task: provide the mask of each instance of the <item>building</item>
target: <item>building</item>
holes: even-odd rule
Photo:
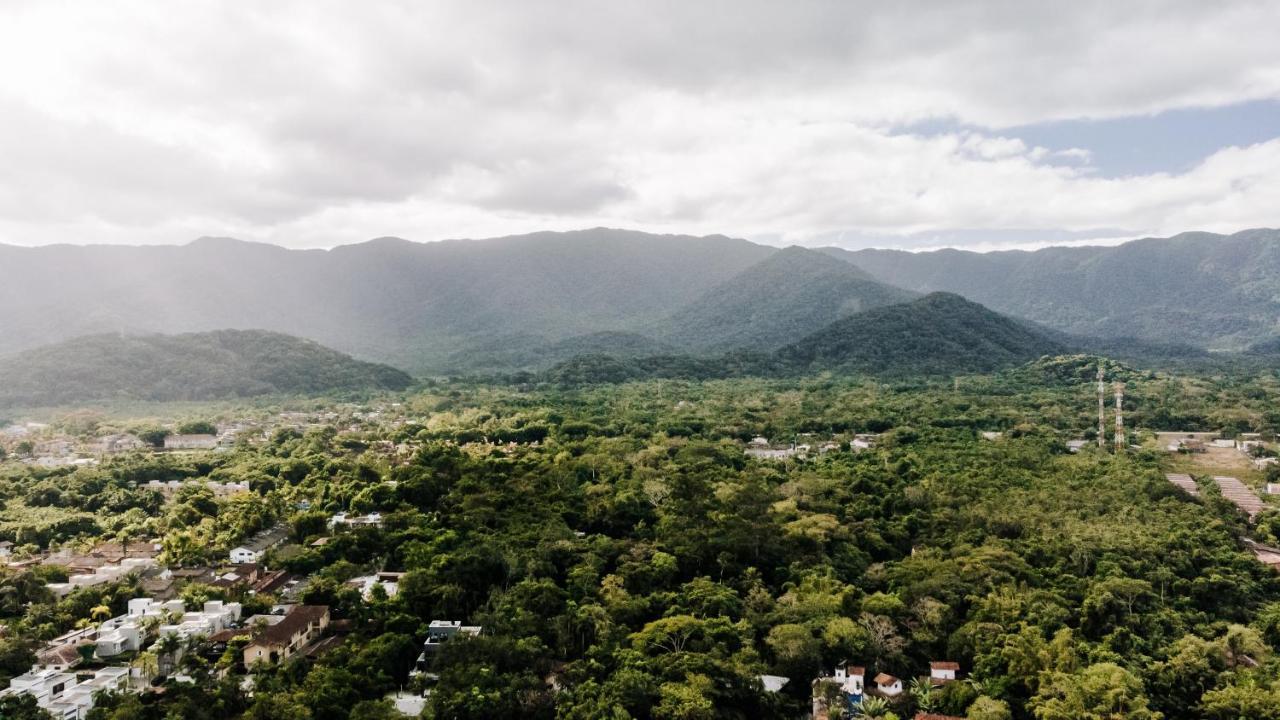
[[[1080,439],[1075,439],[1073,440],[1067,441],[1066,446],[1067,450],[1071,453],[1078,453],[1088,444],[1086,440]]]
[[[132,573],[140,573],[157,565],[156,561],[152,558],[125,558],[117,564],[105,564],[96,568],[91,572],[83,572],[69,576],[67,582],[61,583],[50,583],[46,586],[60,600],[76,590],[118,581]]]
[[[232,548],[229,554],[229,559],[232,564],[259,564],[267,552],[283,543],[287,538],[287,530],[280,524],[268,530],[260,533],[246,543]]]
[[[85,676],[53,670],[34,670],[12,679],[9,688],[0,692],[0,696],[30,695],[34,697],[38,706],[60,720],[79,720],[85,717],[94,706],[95,696],[102,692],[129,690],[129,669],[125,667],[105,667]]]
[[[173,434],[165,437],[164,446],[165,450],[210,450],[218,447],[218,436],[211,434]]]
[[[0,541],[0,558],[8,558],[12,553],[13,543],[7,540]]]
[[[849,715],[862,703],[865,693],[864,683],[866,668],[842,663],[835,668],[833,674],[815,679],[812,684],[812,714],[815,719],[828,718],[832,715],[832,704],[838,704],[844,715]]]
[[[374,575],[358,577],[348,581],[347,585],[360,590],[362,597],[366,600],[371,598],[374,587],[381,586],[387,597],[395,597],[398,592],[398,584],[405,573],[399,572],[380,572]]]
[[[151,446],[144,442],[136,436],[131,434],[117,434],[100,437],[89,446],[90,451],[101,454],[110,454],[147,449]]]
[[[417,660],[417,670],[424,671],[445,643],[458,636],[478,636],[482,630],[481,626],[462,626],[461,621],[437,620],[432,620],[428,629],[428,635],[423,645],[423,650]]]
[[[134,598],[129,601],[126,614],[109,620],[101,624],[98,629],[96,655],[102,659],[140,650],[148,639],[147,625],[158,622],[154,630],[157,637],[173,635],[185,640],[199,635],[208,636],[232,626],[242,616],[240,603],[217,601],[205,601],[200,611],[187,611],[181,600],[158,601],[151,598]],[[147,618],[159,618],[155,622]]]
[[[243,649],[243,663],[249,669],[259,663],[276,664],[293,656],[322,635],[331,620],[328,606],[297,605],[292,607],[282,619],[262,629]]]
[[[221,482],[206,480],[192,480],[188,481],[176,480],[167,481],[151,480],[139,487],[161,493],[167,498],[171,497],[185,486],[192,485],[202,485],[212,491],[215,496],[223,497],[238,493],[250,491],[250,486],[248,482]]]
[[[874,679],[876,686],[877,692],[885,697],[892,698],[896,697],[903,692],[903,687],[902,682],[898,677],[881,672]]]
[[[35,669],[65,672],[79,665],[84,659],[80,649],[82,645],[93,647],[91,642],[78,643],[74,642],[48,646],[37,653]]]
[[[365,527],[381,527],[383,519],[380,513],[376,512],[365,515],[350,515],[345,512],[339,512],[332,516],[328,522],[329,529],[336,529],[340,527],[352,528]]]
[[[930,680],[933,685],[941,685],[956,680],[959,664],[955,662],[947,661],[935,661],[930,663]]]

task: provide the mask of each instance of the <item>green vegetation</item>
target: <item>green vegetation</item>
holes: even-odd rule
[[[405,389],[413,379],[394,368],[359,361],[309,341],[266,331],[224,330],[172,336],[153,335],[139,336],[107,335],[87,336],[0,359],[0,406],[44,406],[91,402],[142,400],[152,401],[208,400],[270,394],[317,394]]]
[[[1245,551],[1240,535],[1276,543],[1280,512],[1268,509],[1253,527],[1220,497],[1188,498],[1162,477],[1177,459],[1155,452],[1069,454],[1063,442],[1089,433],[1096,422],[1090,357],[1044,358],[996,375],[967,375],[946,381],[837,376],[645,381],[564,389],[556,384],[430,384],[376,421],[279,430],[267,440],[222,453],[126,456],[93,468],[45,470],[6,462],[0,484],[8,523],[38,512],[88,518],[89,525],[27,536],[27,551],[51,542],[160,537],[168,564],[200,565],[261,528],[283,521],[300,547],[273,562],[311,576],[302,601],[330,606],[336,619],[354,621],[337,648],[312,662],[299,658],[257,673],[253,698],[196,653],[183,670],[195,684],[168,683],[163,694],[108,696],[91,718],[308,718],[389,718],[383,695],[401,686],[431,685],[428,718],[796,718],[810,707],[810,680],[845,660],[910,679],[926,673],[930,659],[960,662],[965,679],[935,690],[920,682],[884,710],[909,718],[917,708],[967,717],[1065,720],[1083,717],[1214,720],[1276,717],[1280,672],[1280,577]],[[1108,370],[1129,383],[1126,406],[1131,425],[1146,429],[1224,429],[1234,432],[1280,430],[1278,376],[1170,377],[1112,363]],[[53,603],[29,569],[5,576],[0,620],[11,628],[0,653],[19,672],[37,641],[88,620],[99,604],[115,612],[132,587],[97,589]],[[431,618],[484,626],[481,636],[447,642],[427,676],[408,677]],[[151,479],[248,481],[251,493],[220,498],[193,485],[167,503],[136,485]],[[742,443],[758,436],[837,448],[772,463],[746,458]],[[404,571],[398,595],[361,597],[345,580],[375,570]],[[383,526],[336,532],[323,546],[312,546],[336,511],[383,513]],[[874,449],[849,450],[853,433],[880,433]],[[761,673],[792,678],[779,694],[763,691]],[[242,598],[261,608],[273,597]]]
[[[674,314],[655,329],[656,334],[676,346],[701,353],[722,352],[743,348],[759,351],[769,351],[798,340],[844,317],[872,308],[912,300],[915,294],[877,282],[851,264],[834,261],[821,253],[797,247],[790,247],[779,251],[706,293],[703,297]]]

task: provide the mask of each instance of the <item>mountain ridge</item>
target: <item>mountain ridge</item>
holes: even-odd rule
[[[407,389],[414,379],[391,366],[363,362],[306,339],[259,330],[223,330],[199,333],[131,335],[106,333],[80,337],[0,357],[0,406],[46,406],[90,402],[131,401],[217,400],[271,394],[318,394]]]

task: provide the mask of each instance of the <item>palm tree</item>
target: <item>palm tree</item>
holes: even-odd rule
[[[915,700],[917,706],[921,711],[930,712],[936,707],[936,698],[934,694],[932,685],[929,680],[917,677],[912,680],[910,687],[910,692]]]
[[[864,696],[862,700],[857,706],[855,710],[855,717],[863,717],[872,718],[881,717],[888,713],[889,705],[885,699],[873,696]]]
[[[140,669],[144,678],[148,681],[158,673],[158,659],[154,653],[144,651],[139,653],[130,664],[133,667]]]

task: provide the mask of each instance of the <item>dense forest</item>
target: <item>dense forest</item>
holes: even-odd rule
[[[811,708],[811,681],[845,661],[906,678],[910,687],[896,703],[864,705],[866,716],[909,718],[918,710],[978,719],[1177,718],[1223,720],[1280,718],[1280,580],[1242,547],[1241,536],[1280,543],[1280,513],[1269,509],[1251,524],[1207,484],[1199,500],[1183,495],[1162,476],[1176,459],[1151,444],[1150,430],[1276,431],[1280,381],[1273,375],[1174,378],[1108,362],[1108,373],[1127,382],[1126,411],[1142,450],[1068,453],[1064,441],[1094,435],[1093,357],[1065,357],[942,383],[827,377],[636,382],[565,389],[555,383],[508,385],[439,382],[403,399],[395,417],[280,431],[221,454],[127,455],[95,467],[42,469],[11,462],[0,466],[0,535],[25,552],[92,539],[161,538],[164,563],[191,567],[214,561],[243,538],[283,520],[297,549],[266,561],[311,578],[301,601],[331,607],[336,619],[354,621],[338,648],[314,661],[299,658],[255,671],[252,697],[230,659],[186,654],[181,671],[195,682],[168,681],[160,693],[107,695],[91,713],[92,720],[183,718],[396,718],[384,696],[399,687],[430,690],[424,717],[442,718],[799,718]],[[53,600],[42,585],[56,567],[4,571],[0,673],[24,673],[35,645],[94,617],[118,613],[137,589],[126,583]],[[432,618],[482,626],[481,635],[447,643],[426,675],[409,675]],[[139,484],[149,480],[247,480],[251,493],[218,498],[194,484],[167,501]],[[742,447],[755,436],[832,448],[777,461],[751,459]],[[364,597],[344,581],[374,570],[404,572],[397,595]],[[325,520],[335,512],[382,513],[382,526],[330,533]],[[959,662],[963,679],[938,688],[915,681],[934,659]],[[229,597],[224,590],[191,584],[185,598]],[[856,433],[876,433],[875,447],[860,450],[848,442]],[[789,678],[778,693],[764,690],[762,674]],[[380,451],[386,442],[413,450],[399,460]],[[237,596],[253,609],[269,606],[272,597]]]

